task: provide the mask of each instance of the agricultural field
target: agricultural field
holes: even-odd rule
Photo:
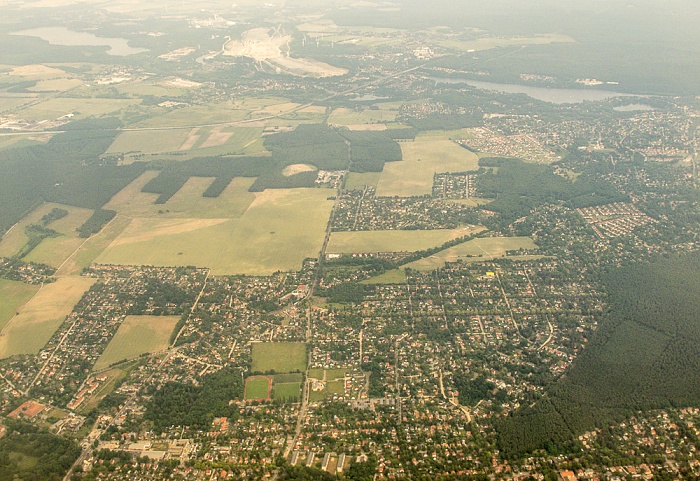
[[[15,281],[0,279],[0,298],[3,302],[0,302],[0,332],[4,327],[15,315],[39,290],[39,286],[27,284]]]
[[[381,174],[380,172],[369,172],[365,173],[351,172],[347,174],[345,184],[345,189],[350,190],[363,190],[367,186],[376,188],[378,184]]]
[[[13,228],[0,242],[0,256],[11,257],[19,252],[29,239],[25,232],[26,226],[39,223],[42,217],[51,212],[55,207],[68,211],[68,215],[49,224],[47,227],[62,234],[58,237],[46,238],[25,257],[25,261],[30,261],[48,264],[54,267],[58,267],[85,241],[79,237],[76,229],[82,225],[92,214],[92,210],[52,203],[45,203],[38,207]]]
[[[252,346],[252,365],[251,370],[254,372],[266,372],[273,371],[281,373],[294,372],[300,372],[306,370],[307,358],[306,344],[298,342],[279,342],[277,343],[254,343]]]
[[[159,128],[168,127],[183,127],[208,124],[229,124],[250,118],[250,112],[246,110],[241,110],[236,108],[229,102],[224,103],[192,106],[177,109],[162,115],[151,118],[137,123],[135,127]]]
[[[404,161],[387,163],[378,182],[376,196],[397,196],[404,197],[431,194],[434,174],[441,172],[460,172],[478,169],[478,156],[453,142],[443,136],[419,136],[412,142],[400,142]]]
[[[171,152],[178,151],[180,147],[185,141],[188,135],[188,130],[143,130],[139,131],[126,131],[120,134],[105,154],[132,153],[149,154],[163,152]]]
[[[95,283],[96,279],[76,277],[61,277],[56,282],[44,285],[41,289],[0,332],[0,359],[20,354],[36,354],[48,341],[86,291]]]
[[[83,269],[91,265],[94,260],[114,241],[129,224],[131,219],[124,216],[117,216],[111,222],[106,225],[100,233],[92,236],[88,239],[67,259],[63,263],[56,274],[60,276],[79,276]]]
[[[192,265],[211,268],[214,275],[245,274],[252,275],[269,275],[278,270],[298,270],[306,257],[316,257],[323,243],[326,227],[332,208],[332,201],[327,199],[332,191],[324,189],[286,189],[282,190],[270,190],[255,194],[255,200],[240,218],[136,218],[97,260],[98,263],[132,265],[179,266]]]
[[[511,38],[489,37],[485,37],[474,40],[446,40],[437,42],[440,46],[445,48],[464,52],[488,50],[493,48],[532,45],[545,45],[555,43],[572,43],[576,41],[567,35],[555,34],[549,34],[545,35],[540,35],[532,37],[515,37]]]
[[[102,354],[95,364],[93,369],[97,371],[106,368],[115,363],[124,360],[131,360],[143,354],[157,352],[168,347],[171,335],[181,316],[127,316]]]
[[[505,257],[507,251],[517,250],[521,248],[530,250],[538,248],[532,239],[528,237],[486,237],[484,238],[477,238],[439,252],[429,257],[412,262],[401,267],[415,269],[421,271],[429,271],[443,267],[446,262],[476,262],[487,261],[496,258]],[[538,256],[528,256],[537,258]]]
[[[251,376],[246,379],[245,386],[244,399],[248,401],[259,400],[266,400],[270,398],[272,383],[272,378],[265,376]]]
[[[18,111],[16,115],[27,120],[51,120],[56,119],[70,113],[74,113],[76,119],[91,117],[97,117],[116,112],[136,104],[141,100],[131,99],[113,99],[91,98],[52,98]]]
[[[476,230],[473,226],[454,229],[417,230],[358,231],[354,232],[332,232],[326,253],[333,254],[342,254],[388,252],[412,252],[442,245],[446,242],[471,234]]]
[[[33,92],[57,92],[69,90],[82,85],[82,81],[77,79],[63,78],[59,79],[41,80],[33,87],[26,89]]]

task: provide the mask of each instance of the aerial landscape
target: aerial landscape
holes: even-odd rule
[[[0,481],[161,480],[700,480],[700,4],[684,0],[467,0],[250,0],[194,2],[171,0],[0,0]]]

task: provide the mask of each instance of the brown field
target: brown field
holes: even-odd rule
[[[269,275],[278,270],[286,271],[299,269],[304,258],[317,256],[323,242],[325,231],[333,202],[327,198],[334,192],[327,189],[275,189],[253,194],[255,199],[240,217],[196,218],[191,212],[182,212],[178,218],[169,217],[137,217],[96,261],[111,264],[167,266],[194,265],[201,267],[210,267],[215,275],[241,274],[258,275]],[[226,200],[218,199],[218,209],[226,208]]]
[[[0,359],[20,354],[37,354],[48,341],[86,291],[95,283],[96,279],[77,277],[63,277],[52,283],[44,285],[41,289],[0,332]]]
[[[306,164],[295,164],[287,166],[282,172],[282,176],[289,177],[303,172],[307,172],[316,171],[316,167]]]
[[[66,77],[67,73],[62,70],[42,65],[38,65],[29,65],[14,67],[10,73],[10,75],[17,76],[21,76],[27,78],[38,79],[46,79]]]

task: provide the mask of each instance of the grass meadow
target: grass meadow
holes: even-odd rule
[[[280,373],[302,371],[306,370],[307,360],[306,343],[284,342],[277,343],[254,343],[252,346],[252,372],[263,372],[274,371]]]
[[[120,361],[133,359],[143,354],[157,352],[168,347],[171,335],[181,316],[128,316],[121,325],[101,356],[94,365],[94,370],[100,370],[108,367],[112,364]]]

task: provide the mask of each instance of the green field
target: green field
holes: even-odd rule
[[[120,134],[109,148],[107,154],[120,153],[135,152],[147,154],[161,152],[170,152],[177,151],[183,143],[188,138],[188,132],[185,128],[181,130],[154,130],[126,131]]]
[[[380,172],[373,172],[363,173],[351,172],[346,176],[345,189],[350,190],[361,190],[368,186],[376,188],[378,184],[381,174]]]
[[[129,99],[107,99],[85,98],[53,98],[23,109],[16,114],[27,120],[52,120],[71,113],[77,114],[75,118],[84,118],[93,116],[98,117],[106,114],[115,112],[140,102],[139,100]]]
[[[171,335],[181,316],[128,316],[121,325],[101,356],[94,365],[94,370],[101,370],[119,361],[133,359],[143,354],[161,351],[168,347]]]
[[[333,232],[327,247],[327,253],[336,254],[369,253],[384,252],[411,252],[439,246],[451,240],[464,236],[469,235],[475,231],[475,227],[470,226],[454,229],[424,230],[397,230],[377,231]]]
[[[286,189],[282,190],[270,190],[255,194],[255,200],[240,218],[223,217],[219,218],[197,218],[192,212],[182,213],[176,218],[137,217],[97,260],[98,263],[136,265],[209,267],[215,275],[239,274],[260,275],[269,275],[279,270],[298,270],[305,258],[317,256],[322,246],[326,227],[332,207],[332,201],[327,200],[332,191],[324,189]]]
[[[25,284],[21,282],[0,279],[0,332],[6,324],[18,311],[24,305],[38,292],[40,286]]]
[[[404,268],[398,269],[393,269],[382,274],[366,280],[361,282],[363,284],[390,285],[403,284],[407,284],[407,278]]]
[[[264,376],[253,376],[246,379],[245,388],[245,400],[267,400],[270,396],[270,390],[271,378]]]
[[[378,182],[376,196],[398,196],[405,197],[432,194],[433,174],[443,172],[460,172],[478,169],[478,156],[446,138],[447,132],[440,135],[425,135],[418,137],[412,142],[400,142],[404,161],[387,163]]]
[[[252,365],[251,370],[254,372],[265,372],[274,371],[279,373],[292,372],[300,372],[306,369],[307,360],[306,343],[281,342],[279,343],[254,343],[252,346]]]
[[[449,248],[439,252],[429,257],[412,262],[401,267],[415,269],[421,271],[429,271],[444,267],[446,262],[457,262],[455,261],[470,262],[487,261],[496,258],[504,257],[507,251],[521,249],[536,249],[537,247],[533,240],[528,237],[486,237],[484,238],[477,238],[467,242]]]
[[[40,290],[0,332],[0,359],[20,354],[36,354],[48,341],[86,291],[95,283],[96,279],[73,277],[63,277],[53,283],[47,284]]]
[[[272,390],[272,398],[278,400],[292,400],[289,402],[294,402],[293,399],[299,400],[301,393],[301,384],[298,382],[294,383],[274,383]]]

